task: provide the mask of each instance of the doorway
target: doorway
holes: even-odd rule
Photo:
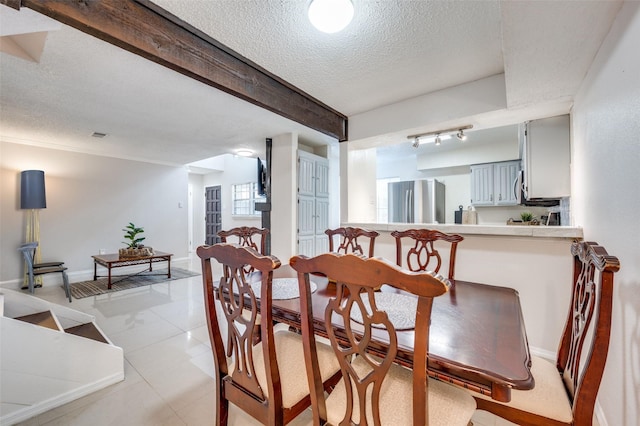
[[[205,244],[212,245],[220,242],[220,238],[217,234],[221,229],[222,216],[221,207],[221,185],[208,187],[205,188]]]

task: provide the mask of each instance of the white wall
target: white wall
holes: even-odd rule
[[[205,208],[204,185],[204,175],[190,173],[188,177],[190,192],[188,195],[191,205],[191,221],[192,223],[189,248],[194,253],[198,246],[203,244],[205,241]]]
[[[376,222],[377,213],[376,208],[376,148],[360,150],[348,150],[347,167],[348,181],[349,185],[348,190],[348,217],[350,222]]]
[[[520,158],[519,147],[519,140],[504,139],[491,144],[475,145],[471,142],[463,144],[465,146],[456,149],[436,154],[431,153],[418,156],[417,161],[417,168],[421,170],[442,168],[494,162],[515,160]]]
[[[0,244],[0,283],[19,279],[22,275],[22,260],[16,247],[24,241],[25,212],[19,209],[20,171],[30,169],[45,170],[47,208],[40,211],[40,219],[42,259],[63,260],[68,268],[71,281],[75,274],[93,272],[92,255],[97,254],[101,248],[113,253],[124,246],[123,228],[130,222],[144,228],[145,244],[159,250],[173,253],[175,258],[186,258],[188,249],[187,227],[188,219],[187,197],[188,180],[186,168],[152,164],[10,143],[0,142],[1,185],[0,229],[2,237]]]
[[[221,196],[222,200],[221,206],[222,210],[222,229],[228,229],[240,226],[250,226],[261,227],[261,216],[234,216],[232,213],[232,185],[249,183],[257,181],[257,159],[230,155],[224,155],[224,172],[215,172],[206,176],[205,182],[207,187],[210,186],[221,185],[222,192]]]
[[[272,216],[271,220],[272,248],[271,253],[280,259],[283,264],[288,263],[290,257],[297,252],[297,160],[298,134],[286,134],[273,137],[272,164]]]
[[[224,155],[219,157],[216,166],[225,169],[225,171],[216,171],[203,175],[190,175],[190,182],[194,189],[194,211],[193,218],[195,224],[194,229],[194,250],[200,245],[204,244],[206,239],[205,218],[206,207],[205,202],[205,188],[215,186],[221,186],[222,230],[242,226],[262,227],[261,216],[232,216],[232,185],[256,182],[257,176],[257,158],[249,158],[231,155]]]
[[[613,321],[608,360],[598,398],[609,426],[638,425],[640,416],[640,223],[637,216],[640,209],[640,79],[640,2],[625,3],[597,56],[575,101],[573,110],[572,195],[572,211],[576,225],[584,227],[584,239],[598,242],[620,259],[621,268],[615,277],[615,294],[613,302]]]
[[[437,125],[450,120],[498,110],[506,109],[506,99],[504,73],[472,82],[430,93],[349,117],[349,140],[356,141],[394,132],[424,126],[431,124]]]

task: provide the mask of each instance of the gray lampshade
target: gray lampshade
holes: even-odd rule
[[[21,172],[21,209],[41,209],[46,208],[46,199],[45,186],[44,171],[38,170],[27,170]]]

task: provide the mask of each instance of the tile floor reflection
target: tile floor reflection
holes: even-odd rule
[[[45,287],[36,291],[36,296],[95,316],[98,324],[114,343],[123,348],[125,360],[125,380],[119,383],[39,415],[19,424],[25,426],[40,425],[91,426],[114,425],[122,426],[191,425],[195,426],[214,425],[214,396],[213,361],[205,319],[201,275],[110,294],[74,300],[69,305],[61,288]],[[473,419],[475,426],[503,426],[512,424],[485,412],[477,412]],[[240,410],[231,406],[229,426],[260,424]],[[175,266],[200,272],[199,259],[194,255],[190,261],[175,262]],[[309,410],[289,424],[296,426],[311,424],[311,414]]]

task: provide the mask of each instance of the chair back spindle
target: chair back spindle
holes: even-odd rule
[[[266,241],[266,237],[269,232],[269,230],[265,228],[261,228],[242,226],[240,227],[232,228],[228,230],[223,230],[218,232],[218,235],[221,239],[221,243],[234,242],[227,239],[230,237],[237,237],[237,242],[239,245],[252,248],[261,254],[265,254]],[[259,242],[254,241],[254,237],[260,237]]]
[[[442,257],[434,244],[439,241],[450,243],[448,271],[448,278],[453,280],[455,273],[455,267],[457,248],[458,243],[464,240],[462,236],[455,234],[447,234],[436,230],[424,229],[411,229],[404,231],[392,231],[391,236],[395,238],[396,244],[396,262],[398,266],[403,266],[412,271],[425,271],[429,270],[439,273],[443,262]],[[403,255],[403,238],[411,241],[405,255]]]
[[[590,407],[585,417],[592,418],[598,389],[606,363],[610,338],[613,294],[614,273],[618,271],[620,266],[618,259],[609,255],[603,247],[591,242],[573,243],[571,252],[574,257],[574,268],[573,289],[568,317],[558,351],[557,365],[568,393],[573,401],[574,415],[582,416],[575,410]],[[584,346],[590,336],[591,342],[589,346]]]
[[[282,265],[275,256],[261,255],[252,248],[235,244],[222,243],[211,246],[199,246],[196,254],[201,258],[206,316],[214,359],[216,386],[215,398],[216,426],[227,425],[229,401],[265,425],[285,425],[310,406],[308,384],[299,373],[306,370],[301,335],[287,330],[274,330],[272,285],[274,271]],[[326,382],[321,385],[327,390],[337,382],[339,366],[329,347],[318,345],[324,366],[319,377]],[[222,265],[222,274],[218,282],[214,281],[212,269],[212,259]],[[260,343],[255,343],[254,334],[256,329],[261,333]],[[248,266],[253,270],[249,273],[245,272]],[[326,354],[332,355],[333,359],[329,359]]]
[[[264,366],[267,376],[275,377],[279,375],[278,366],[273,345],[273,329],[271,325],[271,299],[269,291],[274,269],[280,268],[280,261],[274,257],[261,255],[251,248],[234,244],[221,243],[210,246],[199,246],[196,253],[201,257],[207,322],[214,355],[214,361],[219,388],[216,392],[220,396],[216,409],[216,425],[226,424],[228,413],[228,405],[227,398],[244,410],[266,420],[268,411],[278,410],[278,398],[281,406],[282,393],[279,380],[268,380],[269,389],[263,389],[257,378],[256,365],[265,361],[261,359],[254,359],[253,334],[257,322],[259,297],[264,308],[263,349],[268,355],[268,361]],[[249,279],[250,274],[245,271],[247,265],[261,273],[261,295],[254,294]],[[215,287],[212,272],[211,259],[218,261],[222,266],[222,276]],[[218,310],[222,311],[226,324],[218,322]],[[222,341],[226,334],[226,346]]]
[[[472,397],[464,391],[442,383],[430,383],[427,373],[430,317],[434,298],[447,292],[450,284],[447,280],[429,272],[415,273],[404,270],[383,259],[351,254],[326,253],[315,257],[295,256],[289,262],[298,273],[301,299],[301,312],[310,312],[302,320],[302,330],[314,418],[314,424],[353,425],[408,424],[427,425],[431,401],[441,401],[432,397],[431,385],[440,390],[442,386],[450,388],[447,400],[452,406],[438,412],[449,410],[464,419],[458,424],[466,425],[475,408]],[[342,380],[327,397],[315,380],[320,366],[314,356],[316,342],[313,336],[314,318],[309,276],[318,272],[336,284],[336,293],[324,310],[324,326],[341,368]],[[413,295],[417,298],[417,309],[415,313],[413,372],[394,363],[399,347],[398,331],[385,310],[378,307],[377,296],[383,284]],[[388,349],[375,351],[375,338],[388,342]],[[403,401],[405,410],[399,410],[398,391],[405,396],[412,395],[412,399]],[[454,402],[458,397],[463,401],[460,408]],[[443,424],[457,424],[444,419]]]
[[[380,234],[376,231],[361,228],[347,227],[341,227],[334,229],[329,229],[325,230],[325,234],[327,234],[329,238],[329,251],[332,252],[345,254],[350,253],[365,255],[365,254],[372,258],[374,256],[375,240]],[[361,238],[361,240],[368,239],[368,249],[366,253],[361,244],[359,243],[358,238]],[[337,235],[339,238],[339,243],[336,248],[334,239]]]
[[[229,229],[230,230],[220,230],[217,234],[220,238],[222,243],[232,243],[237,242],[240,246],[249,247],[261,254],[266,254],[266,241],[269,230],[265,228],[261,228],[242,226]],[[253,268],[247,267],[245,271],[248,272],[252,272]]]

